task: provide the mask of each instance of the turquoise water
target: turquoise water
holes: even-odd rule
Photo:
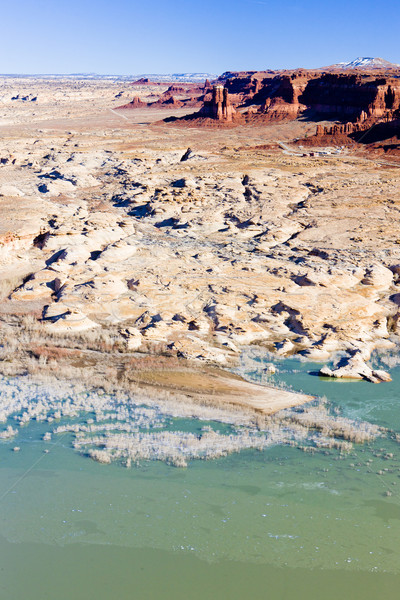
[[[145,598],[283,598],[309,599],[330,598],[376,598],[386,594],[397,597],[400,583],[400,477],[399,444],[386,436],[343,456],[333,449],[308,454],[294,447],[276,446],[262,451],[248,450],[212,461],[192,461],[186,470],[155,462],[145,462],[128,470],[118,464],[101,465],[73,451],[69,433],[54,437],[51,444],[41,441],[45,426],[34,422],[22,428],[14,441],[0,443],[0,553],[1,557],[0,598],[6,600]],[[361,382],[331,382],[312,375],[319,366],[292,360],[279,361],[279,372],[273,379],[305,392],[327,396],[333,408],[339,406],[343,415],[382,425],[400,433],[400,368],[392,369],[393,383],[377,385]],[[10,451],[16,444],[22,449],[17,453]]]

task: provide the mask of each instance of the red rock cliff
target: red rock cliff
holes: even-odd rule
[[[257,72],[241,73],[237,75],[229,74],[224,82],[225,88],[243,105],[258,105],[258,111],[270,119],[293,119],[303,113],[308,113],[312,117],[354,122],[385,120],[391,119],[400,106],[400,80],[399,73],[355,72],[326,72],[297,69],[298,70],[275,73],[267,72]]]

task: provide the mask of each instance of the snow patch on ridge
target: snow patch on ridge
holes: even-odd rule
[[[358,57],[350,62],[341,62],[332,66],[345,69],[360,68],[374,68],[380,67],[387,68],[400,67],[400,65],[396,63],[392,63],[381,58],[377,57]]]

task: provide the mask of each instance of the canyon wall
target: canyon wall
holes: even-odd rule
[[[400,108],[400,78],[398,73],[381,74],[374,72],[345,72],[328,73],[299,69],[291,72],[270,73],[255,72],[232,75],[224,81],[225,88],[235,96],[235,100],[244,107],[249,106],[257,106],[257,111],[272,120],[293,119],[301,115],[314,119],[328,119],[355,122],[389,120],[395,117]]]

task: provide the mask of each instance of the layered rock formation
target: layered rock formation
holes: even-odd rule
[[[387,65],[381,69],[375,67],[370,69],[332,68],[312,70],[302,69],[282,71],[264,71],[232,72],[224,73],[210,91],[210,82],[206,81],[204,85],[172,84],[158,99],[154,106],[167,105],[178,107],[203,105],[199,113],[193,115],[191,119],[210,119],[216,122],[229,123],[242,120],[242,115],[252,122],[255,117],[264,121],[285,121],[304,116],[312,120],[335,120],[341,122],[339,130],[334,128],[330,131],[318,131],[317,135],[344,136],[358,133],[379,122],[390,121],[397,118],[400,111],[400,88],[399,69]],[[141,105],[135,99],[128,106],[133,107]],[[151,82],[141,80],[142,85],[147,85]],[[234,107],[242,107],[239,113]]]
[[[319,123],[316,127],[316,136],[337,135],[348,135],[354,132],[354,131],[358,131],[362,130],[362,124],[349,122],[344,124],[336,124],[332,126],[324,126]]]
[[[299,98],[300,102],[315,111],[318,115],[354,121],[376,120],[382,118],[390,119],[400,106],[400,83],[399,79],[366,74],[325,74],[320,77],[309,80],[302,94]]]
[[[243,105],[258,105],[258,111],[272,120],[293,119],[303,113],[307,112],[316,117],[343,120],[351,122],[382,119],[391,119],[400,106],[400,81],[396,73],[359,72],[334,72],[328,73],[299,69],[294,71],[272,74],[267,72],[249,73],[230,77],[224,81],[226,89],[237,96]]]
[[[398,146],[400,141],[400,119],[392,119],[394,120],[373,123],[369,120],[358,122],[336,123],[330,126],[319,124],[316,127],[315,135],[299,141],[302,145],[318,145],[334,143],[348,143],[353,141],[365,144],[374,144],[392,139],[394,146]]]
[[[380,71],[375,68],[370,70],[351,69],[315,70],[298,69],[291,71],[255,71],[223,74],[210,93],[208,80],[204,86],[172,84],[155,102],[146,104],[156,108],[161,106],[176,107],[203,106],[199,112],[185,117],[185,121],[196,120],[209,119],[216,123],[228,123],[259,120],[266,121],[289,121],[305,115],[310,120],[334,120],[342,122],[331,127],[319,128],[316,133],[317,137],[329,136],[340,138],[345,144],[347,136],[352,136],[355,141],[358,135],[377,123],[394,121],[400,115],[400,87],[399,70],[385,68]],[[145,106],[136,97],[130,104],[122,106],[132,108]],[[240,113],[235,109],[241,107]]]

